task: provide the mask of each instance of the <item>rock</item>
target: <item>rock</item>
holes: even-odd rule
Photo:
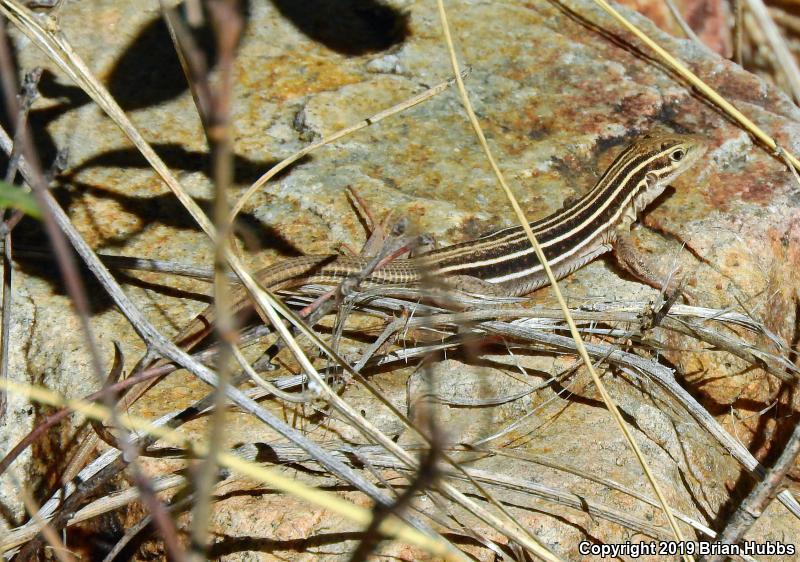
[[[532,220],[560,209],[563,199],[586,191],[622,147],[645,133],[663,130],[696,133],[710,144],[708,155],[651,208],[637,232],[641,249],[678,262],[705,306],[745,306],[787,342],[794,342],[800,239],[797,186],[783,165],[651,57],[647,50],[591,4],[448,2],[459,57],[473,68],[466,85],[490,144],[521,205]],[[269,184],[248,203],[241,221],[248,263],[265,264],[295,253],[324,253],[343,243],[359,248],[367,236],[344,191],[354,187],[378,217],[411,217],[418,232],[433,234],[439,243],[457,242],[515,221],[469,126],[454,90],[450,91],[315,152]],[[380,16],[392,38],[383,44],[354,23],[344,44],[333,40],[323,21],[276,2],[250,2],[248,27],[236,66],[235,110],[236,196],[272,165],[313,141],[407,99],[452,75],[434,2],[374,2],[376,12],[355,14],[362,22]],[[211,265],[212,247],[110,119],[86,101],[36,48],[16,35],[23,69],[41,65],[52,72],[32,113],[45,163],[53,147],[70,149],[70,163],[58,194],[88,242],[105,252]],[[148,56],[161,41],[158,11],[108,0],[66,4],[61,16],[64,33],[100,79],[114,79],[117,90],[137,94],[128,108],[133,121],[198,201],[209,209],[213,190],[207,171],[206,143],[190,94],[164,72],[166,55]],[[495,433],[531,412],[530,420],[490,445],[558,460],[653,496],[648,484],[584,373],[499,407],[438,406],[436,417],[446,423],[448,440],[458,444]],[[714,527],[750,484],[739,465],[675,403],[649,383],[605,375],[674,508]],[[303,556],[321,560],[344,560],[362,529],[318,508],[258,489],[227,496],[212,512],[213,551],[226,560]],[[773,454],[786,430],[784,415],[791,400],[774,378],[723,353],[706,350],[684,336],[661,335],[665,357],[683,383],[734,433],[760,455]],[[86,348],[68,300],[46,281],[54,273],[19,260],[13,375],[80,397],[98,386],[88,368]],[[666,35],[629,9],[622,12],[796,154],[800,149],[800,112],[786,96],[704,48]],[[492,348],[475,364],[465,352],[434,364],[438,391],[452,398],[502,396],[545,380],[568,362],[515,351],[522,373],[501,348]],[[565,559],[579,559],[579,541],[620,542],[632,536],[623,527],[579,510],[544,502],[518,490],[493,488],[519,522]],[[494,456],[469,463],[472,467],[569,492],[663,528],[657,509],[586,479],[510,457]],[[205,305],[184,297],[211,291],[201,282],[144,273],[124,275],[127,292],[165,334],[173,334]],[[573,274],[561,285],[571,300],[653,298],[656,292],[620,274],[602,259]],[[114,340],[121,341],[129,369],[144,350],[135,333],[90,280],[94,327],[108,365]],[[183,372],[157,386],[135,412],[153,416],[190,403],[209,389]],[[364,388],[351,384],[342,397],[409,448],[416,441]],[[371,381],[404,412],[420,383],[411,366],[372,374]],[[798,536],[798,522],[774,504],[750,538],[764,540]],[[226,424],[226,444],[272,440],[275,436],[247,415],[231,413]],[[364,440],[354,429],[324,418],[302,418],[312,438]],[[143,71],[159,80],[115,74],[119,61],[132,57],[148,62]],[[42,412],[14,406],[14,432],[41,422]],[[423,555],[400,542],[384,542],[379,554],[411,560]],[[508,539],[465,514],[458,516],[501,545]],[[1,496],[6,509],[21,514],[8,480]],[[494,552],[479,546],[463,546],[479,560],[494,560]],[[346,338],[342,353],[355,358],[364,344]],[[49,445],[67,447],[68,435],[54,434]],[[27,222],[19,236],[35,239],[36,226]],[[536,302],[553,303],[549,290],[533,295]],[[196,436],[206,435],[201,422],[186,428]],[[347,492],[346,498],[368,506],[363,496]],[[32,480],[42,477],[36,465],[27,467]],[[437,512],[426,497],[416,507]],[[18,437],[4,432],[4,447]],[[172,469],[151,461],[152,471]],[[124,529],[136,522],[121,516]],[[298,523],[303,508],[312,516]],[[777,399],[782,409],[765,409]],[[150,84],[156,92],[137,91]]]

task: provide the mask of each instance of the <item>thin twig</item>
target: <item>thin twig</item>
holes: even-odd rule
[[[164,0],[159,0],[162,14],[191,93],[204,130],[207,136],[210,129],[213,110],[213,96],[210,83],[207,79],[201,81],[200,77],[208,77],[209,71],[203,52],[196,44],[192,35],[178,15],[176,9],[167,6]]]
[[[6,232],[3,238],[2,259],[3,274],[2,279],[2,325],[0,329],[0,380],[8,380],[8,371],[10,343],[10,333],[12,314],[11,306],[13,301],[12,290],[13,271],[12,236],[10,232]],[[0,393],[0,422],[5,422],[7,410],[7,397],[5,393]]]
[[[13,224],[11,224],[12,212],[8,222],[4,222],[0,230],[3,234],[2,263],[3,270],[2,291],[2,326],[0,330],[0,378],[5,381],[8,377],[8,373],[11,318],[13,302],[12,285],[13,281],[13,257],[12,236]],[[16,177],[22,152],[22,145],[20,137],[26,129],[29,111],[38,94],[37,85],[42,73],[41,69],[35,69],[24,76],[22,92],[15,124],[15,136],[4,181],[8,184],[13,183]],[[7,398],[4,393],[0,393],[0,420],[5,420],[7,405]],[[5,88],[13,88],[13,80],[3,78]],[[0,211],[0,219],[4,218],[6,211]],[[11,66],[10,60],[5,62],[6,69]]]
[[[235,219],[249,199],[264,185],[284,169],[303,158],[313,151],[317,149],[374,124],[390,116],[394,115],[421,103],[443,92],[456,81],[451,78],[429,89],[398,104],[371,116],[355,124],[309,145],[274,166],[251,185],[235,204],[231,214],[231,221]],[[472,68],[468,67],[461,72],[461,78],[468,78]]]
[[[27,487],[18,485],[23,502],[27,511],[31,518],[40,529],[42,534],[45,538],[59,562],[76,562],[76,558],[71,554],[53,527],[44,521],[37,517],[38,507],[34,499]]]
[[[104,368],[88,318],[90,309],[85,291],[75,262],[70,251],[66,240],[51,214],[47,212],[44,200],[48,193],[45,179],[26,122],[19,122],[20,130],[15,133],[16,143],[9,139],[6,143],[10,155],[16,145],[20,154],[24,155],[28,171],[26,179],[43,211],[43,221],[48,237],[55,250],[55,254],[68,292],[80,320],[82,329],[89,349],[92,362],[92,372],[101,381]],[[9,48],[4,22],[0,27],[0,75],[2,79],[5,101],[9,115],[18,115],[20,111],[16,97],[17,91],[14,81],[16,73]]]
[[[103,363],[94,333],[89,322],[90,310],[88,298],[75,262],[52,208],[47,208],[47,199],[51,196],[47,188],[47,181],[42,171],[26,120],[19,118],[13,144],[17,147],[19,155],[24,155],[27,165],[28,174],[25,178],[43,211],[43,220],[48,237],[55,250],[56,256],[66,288],[80,321],[83,336],[89,352],[92,373],[100,380],[103,369]],[[5,31],[5,21],[0,26],[0,71],[6,105],[10,115],[21,115],[14,84],[16,74]],[[41,539],[34,539],[26,545],[20,554],[23,560],[30,557],[41,547]],[[159,502],[157,498],[143,489],[143,498],[155,508]],[[14,167],[20,166],[21,156],[14,157],[12,146],[11,151]],[[137,466],[133,465],[135,477],[142,477]],[[29,88],[35,88],[35,80],[29,83]],[[109,402],[109,407],[113,413],[113,403]]]
[[[40,532],[45,521],[49,527],[57,531],[63,529],[74,516],[85,499],[94,493],[95,487],[107,484],[124,466],[124,462],[121,459],[99,470],[94,478],[94,482],[78,483],[75,487],[72,494],[59,505],[59,510],[49,518],[44,505],[24,527],[33,531],[33,537],[25,544],[17,555],[20,560],[38,559],[34,556],[39,549],[40,543],[36,536]],[[16,383],[8,380],[9,387],[13,387]]]
[[[792,97],[796,103],[800,103],[800,67],[792,54],[789,50],[777,26],[771,17],[765,5],[762,0],[745,0],[750,11],[758,22],[767,40],[788,83]]]
[[[47,431],[73,413],[68,409],[62,409],[52,414],[43,420],[11,449],[0,461],[0,475],[4,474],[18,456],[38,439],[47,434]],[[100,390],[85,396],[82,400],[89,401],[102,400],[108,396],[115,396],[121,391],[139,383],[156,377],[160,377],[176,369],[175,365],[167,364],[138,373],[118,383],[104,387]],[[65,474],[65,481],[72,480],[73,476]]]
[[[184,68],[193,93],[211,151],[214,182],[214,220],[218,235],[215,240],[214,265],[214,295],[217,312],[214,332],[221,346],[215,359],[218,381],[214,393],[214,408],[208,428],[208,454],[196,471],[195,500],[192,509],[191,542],[191,559],[200,562],[208,558],[208,526],[211,512],[212,492],[218,473],[217,457],[223,446],[226,410],[226,389],[230,383],[236,333],[231,297],[227,277],[226,252],[232,230],[228,200],[228,193],[233,180],[233,160],[231,122],[231,110],[233,98],[233,74],[237,48],[244,26],[243,18],[235,0],[210,0],[207,5],[217,45],[219,82],[215,90],[212,86],[206,66],[198,62],[202,59],[201,51],[190,41],[188,32],[176,34],[176,49],[186,63]],[[168,18],[174,25],[177,18]]]
[[[111,550],[107,554],[102,562],[113,562],[138,535],[150,526],[153,521],[153,516],[147,515],[140,519],[140,521],[128,528],[122,538],[120,538]],[[171,502],[168,506],[170,513],[178,513],[190,505],[193,498],[189,497],[181,497],[176,501]],[[75,514],[77,519],[79,514]]]
[[[744,31],[743,20],[743,2],[746,0],[732,0],[734,9],[733,45],[733,61],[740,66],[742,66],[742,52]]]
[[[664,0],[673,18],[687,37],[699,45],[705,47],[705,46],[686,21],[675,4],[673,0]]]
[[[137,270],[183,276],[206,281],[212,281],[214,276],[213,267],[209,267],[187,264],[170,260],[162,260],[124,256],[111,255],[98,253],[98,258],[109,268],[116,269]],[[46,250],[16,245],[14,254],[19,258],[47,259],[52,257],[52,253]],[[233,274],[229,274],[227,279],[231,282],[239,282],[238,278]]]
[[[381,523],[389,517],[407,509],[417,494],[431,488],[440,475],[438,467],[438,460],[441,454],[443,437],[441,431],[436,427],[431,409],[429,406],[423,414],[426,418],[429,438],[432,445],[428,448],[420,461],[414,478],[391,506],[376,506],[373,519],[365,530],[361,541],[351,555],[350,562],[365,562],[376,547],[381,537],[379,531]]]
[[[756,522],[770,504],[789,471],[793,468],[800,452],[800,421],[795,421],[793,432],[777,460],[729,518],[723,529],[718,535],[716,542],[721,544],[734,545],[740,542],[748,531]],[[719,554],[706,556],[701,562],[721,562],[727,557]]]

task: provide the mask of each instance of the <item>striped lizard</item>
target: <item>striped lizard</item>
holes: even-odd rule
[[[659,281],[625,239],[640,212],[657,198],[673,180],[700,159],[707,149],[704,142],[690,135],[662,134],[638,140],[618,155],[593,188],[580,198],[551,215],[530,224],[557,279],[566,276],[605,253],[613,249],[622,264],[635,275],[650,284],[659,285]],[[500,230],[472,240],[437,249],[417,257],[393,260],[375,269],[361,282],[364,287],[420,284],[430,279],[442,280],[453,289],[486,296],[518,296],[527,294],[549,283],[522,227],[517,226]],[[313,255],[282,260],[257,272],[256,277],[266,289],[276,290],[308,284],[337,285],[348,278],[363,273],[371,261],[367,258],[332,255]],[[174,340],[185,349],[192,348],[209,333],[215,317],[212,304],[194,319]],[[235,310],[241,310],[249,303],[244,290],[238,287],[231,296]],[[147,388],[131,390],[122,400],[123,408],[137,399]],[[73,471],[82,461],[70,462]],[[90,450],[88,442],[82,449]],[[77,460],[86,455],[78,453]]]
[[[640,212],[658,197],[673,180],[693,165],[706,151],[705,143],[692,135],[660,134],[638,140],[620,153],[591,190],[575,201],[551,215],[530,224],[557,279],[563,278],[606,252],[613,250],[621,264],[637,277],[651,285],[659,286],[661,282],[627,240],[630,228]],[[372,271],[361,284],[363,287],[417,285],[426,280],[444,281],[446,287],[478,295],[493,296],[522,296],[550,283],[521,225],[486,234],[475,239],[441,248],[416,257],[393,260]],[[255,277],[266,289],[277,290],[308,284],[337,285],[349,277],[357,275],[368,267],[369,259],[332,254],[304,256],[282,260],[257,272]],[[213,306],[209,306],[175,340],[185,345],[191,345],[206,335],[214,319]],[[238,289],[232,297],[240,310],[247,301],[243,289]]]

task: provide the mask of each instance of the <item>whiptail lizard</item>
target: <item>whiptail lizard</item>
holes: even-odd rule
[[[659,281],[625,240],[631,225],[642,210],[660,195],[672,180],[692,166],[706,151],[706,145],[694,136],[667,134],[643,138],[624,150],[614,161],[593,188],[580,198],[549,216],[530,224],[557,278],[562,278],[613,248],[621,262],[638,277],[651,284],[659,285]],[[454,289],[480,295],[517,296],[527,294],[549,283],[522,227],[517,226],[500,230],[469,241],[441,248],[417,257],[393,260],[374,270],[362,283],[364,287],[420,284],[434,279]],[[257,272],[256,277],[266,289],[276,290],[308,284],[337,285],[349,277],[361,274],[369,264],[369,259],[336,255],[315,255],[282,260]],[[186,349],[193,347],[209,333],[215,317],[214,306],[210,306],[191,322],[174,340]],[[244,289],[238,288],[231,297],[235,310],[241,310],[248,302]],[[145,389],[139,388],[126,395],[122,401],[123,407],[133,402]]]
[[[624,266],[635,275],[649,284],[658,286],[660,281],[626,241],[626,237],[638,214],[661,194],[672,180],[692,166],[706,151],[706,144],[692,135],[662,134],[641,139],[627,148],[618,156],[591,190],[569,205],[543,219],[530,223],[557,279],[564,277],[603,254],[613,249]],[[435,280],[457,290],[485,296],[518,296],[527,294],[549,283],[522,226],[515,226],[484,235],[476,239],[441,248],[417,257],[393,260],[375,270],[360,284],[364,287],[410,285]],[[276,290],[308,284],[337,285],[349,277],[364,271],[369,262],[368,258],[333,255],[304,256],[282,260],[257,272],[255,276],[266,289]],[[213,321],[213,307],[209,307],[175,340],[185,344],[198,341],[199,329],[203,327],[206,334]],[[241,304],[248,302],[241,288],[233,298]]]

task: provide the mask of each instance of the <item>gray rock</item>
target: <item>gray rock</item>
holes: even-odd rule
[[[785,167],[667,71],[604,14],[590,4],[449,2],[451,24],[461,59],[473,69],[466,84],[493,151],[531,220],[557,210],[565,197],[586,191],[621,147],[642,134],[662,130],[690,131],[709,140],[709,155],[648,213],[639,235],[643,250],[678,259],[707,305],[728,306],[740,298],[779,335],[792,340],[800,246],[797,188]],[[515,221],[494,179],[453,90],[320,150],[271,183],[248,204],[243,219],[251,264],[271,263],[292,250],[322,254],[344,242],[358,248],[367,237],[344,191],[354,187],[378,216],[412,217],[417,231],[433,234],[440,243],[456,242]],[[237,66],[234,144],[239,172],[233,198],[270,166],[306,144],[396,104],[452,75],[433,2],[394,2],[398,18],[408,16],[409,35],[386,49],[351,56],[310,38],[315,32],[283,17],[273,3],[254,2]],[[38,101],[33,113],[50,118],[46,129],[56,146],[70,149],[68,210],[84,236],[97,250],[211,265],[211,247],[158,178],[140,162],[122,133],[92,105],[72,104],[56,96]],[[192,101],[185,88],[167,98],[162,58],[146,57],[158,13],[127,2],[67,2],[62,21],[64,33],[98,77],[118,79],[117,89],[152,101],[130,109],[131,118],[196,198],[207,204],[213,190],[204,169],[206,145]],[[534,409],[530,422],[496,443],[551,457],[652,494],[637,465],[584,374],[561,389],[551,388],[501,407],[475,409],[442,405],[437,413],[453,443],[491,434]],[[729,488],[745,478],[737,465],[669,399],[607,376],[614,396],[636,423],[636,433],[674,508],[705,522],[727,503]],[[359,530],[319,509],[279,494],[230,495],[215,505],[211,527],[221,553],[243,536],[268,547],[224,555],[225,560],[288,557],[297,560],[341,560],[353,545],[330,537]],[[97,387],[71,305],[37,275],[24,269],[18,272],[11,374],[78,397]],[[791,150],[800,151],[800,111],[783,94],[705,49],[662,33],[627,9],[624,13]],[[686,382],[727,423],[728,405],[746,417],[772,402],[778,386],[767,376],[719,353],[686,351],[689,340],[670,336],[666,356]],[[578,559],[578,540],[618,542],[630,537],[624,529],[576,510],[549,505],[520,492],[499,491],[521,523],[565,559]],[[574,476],[503,456],[476,461],[473,466],[572,491],[663,527],[653,508]],[[209,292],[204,283],[137,272],[142,283],[128,286],[128,292],[162,331],[173,334],[204,305],[179,298],[171,290]],[[435,366],[439,393],[450,396],[498,396],[528,384],[515,369],[472,365],[459,356]],[[562,283],[571,299],[655,294],[597,261]],[[108,365],[114,339],[122,343],[129,368],[144,348],[124,319],[92,292],[99,310],[92,322]],[[175,374],[134,411],[154,416],[199,398],[208,389],[185,374]],[[42,417],[14,398],[0,438],[4,451]],[[750,536],[762,540],[798,536],[798,523],[774,505]],[[350,387],[343,396],[390,435],[403,430],[363,389]],[[373,382],[403,410],[411,367],[374,375]],[[232,412],[227,436],[230,442],[268,441],[273,436],[250,418]],[[142,75],[116,76],[115,65],[128,55],[154,64],[138,70],[163,87],[145,93]],[[17,37],[23,68],[41,65],[52,70],[61,86],[69,83],[30,43]],[[564,365],[562,359],[523,357],[534,384]],[[754,417],[734,429],[744,441],[756,440],[777,422]],[[332,419],[328,429],[309,427],[314,438],[361,437]],[[397,542],[381,545],[380,554],[414,560],[423,554]],[[3,481],[0,499],[8,510],[21,514],[12,479]],[[14,468],[35,480],[42,466],[23,456]],[[479,546],[463,547],[481,561],[495,555]],[[68,443],[67,430],[49,437],[53,446]],[[505,540],[466,516],[465,520],[501,543]],[[151,461],[150,470],[171,470],[174,465]],[[537,302],[551,302],[547,290],[533,296]],[[344,350],[356,354],[356,342],[346,341]],[[436,511],[423,497],[418,507]]]

